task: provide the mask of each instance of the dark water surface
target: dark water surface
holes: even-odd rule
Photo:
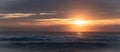
[[[120,33],[24,33],[18,32],[20,33],[16,32],[18,33],[0,33],[0,52],[120,52],[120,46],[119,42],[120,38],[118,37],[120,37]],[[76,35],[80,35],[79,34],[83,36],[78,36]]]
[[[120,47],[116,44],[117,45],[110,44],[112,45],[104,44],[93,44],[87,43],[89,44],[81,43],[29,43],[23,44],[19,43],[21,44],[17,43],[13,43],[15,44],[0,44],[0,52],[119,52],[120,51]]]

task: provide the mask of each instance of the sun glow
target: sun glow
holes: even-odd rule
[[[81,20],[74,20],[73,19],[72,24],[79,25],[86,25],[90,22],[87,21]]]
[[[89,20],[77,19],[73,19],[69,21],[68,31],[73,32],[83,32],[88,31],[89,27],[88,27],[91,23],[91,21]],[[77,36],[82,36],[82,34],[81,33],[77,33]]]

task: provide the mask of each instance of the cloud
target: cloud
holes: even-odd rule
[[[27,0],[7,0],[3,1],[1,0],[0,3],[1,7],[0,5],[0,10],[5,9],[1,12],[9,13],[7,12],[30,12],[34,13],[34,12],[36,13],[37,11],[37,13],[41,11],[62,11],[66,12],[63,14],[66,15],[70,12],[67,13],[67,10],[69,10],[69,11],[73,9],[74,8],[78,8],[80,11],[77,12],[81,12],[81,8],[87,11],[91,14],[88,18],[104,19],[108,18],[106,19],[113,18],[111,19],[115,18],[119,18],[120,17],[119,13],[120,15],[120,12],[118,12],[120,8],[119,3],[120,3],[119,0],[59,0],[61,1],[53,0],[29,0],[31,1]],[[50,13],[52,14],[48,13],[40,13],[40,15],[53,15],[56,13]],[[63,18],[62,16],[61,18]]]
[[[112,25],[120,25],[119,21],[120,23],[120,19],[103,19],[101,20],[90,20],[90,25],[93,26],[99,26]]]
[[[41,15],[56,15],[56,13],[38,13]]]
[[[9,8],[13,6],[10,6],[14,3],[17,3],[21,1],[19,0],[0,0],[0,13],[4,12]]]
[[[61,25],[52,25],[50,26],[9,26],[5,27],[4,25],[4,27],[0,27],[1,30],[3,31],[33,31],[40,32],[38,31],[42,32],[40,31],[44,32],[48,32],[48,31],[52,32],[56,31],[54,32],[59,31],[57,32],[62,31],[63,32],[68,31],[66,32],[71,31],[75,32],[77,30],[72,29],[71,30],[69,26]],[[88,32],[120,32],[120,25],[107,25],[105,26],[90,26],[86,28],[86,30],[80,30],[78,27],[77,29],[81,31]],[[87,29],[87,28],[88,28],[89,29]],[[31,30],[31,29],[32,29],[33,30]]]
[[[59,31],[57,32],[62,31],[66,31],[67,29],[66,30],[67,26],[61,25],[52,25],[50,26],[17,26],[5,27],[0,27],[1,30],[4,31],[30,31],[35,32],[33,31],[38,32],[48,32],[48,31],[52,32],[55,31],[55,32]],[[32,29],[32,30],[31,31],[31,29]]]
[[[8,14],[0,14],[0,16],[4,19],[16,18],[29,17],[37,14],[27,13],[10,13]]]
[[[91,29],[89,29],[93,31],[97,31],[100,32],[98,31],[102,32],[100,31],[105,32],[120,32],[120,24],[112,24],[114,25],[110,25],[98,26],[91,26]]]
[[[51,26],[51,25],[67,25],[68,27],[69,25],[73,25],[73,24],[75,25],[73,21],[79,20],[78,19],[74,19],[74,18],[49,18],[49,19],[29,19],[27,18],[28,20],[19,20],[22,19],[22,18],[18,18],[18,20],[15,21],[15,20],[7,19],[0,22],[0,24],[4,25],[4,26],[9,26],[12,25],[13,26],[17,24],[17,25],[20,25],[20,26]],[[120,22],[120,19],[104,19],[104,20],[82,20],[82,21],[87,21],[88,22],[88,24],[86,24],[85,26],[106,26],[106,25],[120,25],[120,23],[117,22]],[[26,17],[25,17],[26,18]],[[24,19],[24,18],[23,18]]]
[[[4,29],[7,29],[8,30],[9,29],[9,30],[13,28],[13,29],[16,29],[17,30],[17,28],[22,30],[30,30],[30,29],[33,29],[36,30],[37,29],[42,31],[42,30],[51,29],[49,31],[52,30],[52,29],[59,30],[57,28],[66,27],[66,26],[64,26],[63,24],[67,24],[67,22],[66,21],[71,21],[71,19],[68,18],[71,18],[71,16],[67,18],[67,17],[66,17],[67,15],[72,15],[72,14],[69,14],[69,11],[70,11],[74,9],[76,10],[76,7],[78,11],[75,11],[77,12],[80,13],[80,14],[78,14],[79,16],[82,13],[82,14],[86,14],[87,18],[90,18],[90,20],[89,21],[91,21],[92,24],[89,26],[94,27],[95,26],[95,28],[92,29],[92,30],[94,29],[94,30],[102,30],[103,29],[103,32],[105,30],[107,31],[107,30],[111,30],[112,31],[113,28],[113,32],[114,30],[118,30],[119,31],[118,29],[119,29],[120,26],[119,25],[120,23],[119,22],[120,22],[120,15],[119,14],[120,14],[120,6],[119,7],[120,3],[119,0],[60,0],[58,1],[58,0],[0,0],[0,26],[1,28],[0,29],[2,29],[2,28]],[[57,11],[57,12],[49,12],[49,11]],[[78,16],[78,18],[83,18]],[[46,25],[47,27],[44,27]],[[56,26],[56,25],[59,25],[59,26]],[[60,26],[60,25],[63,25],[63,26]],[[17,28],[14,28],[14,27],[17,27]],[[62,11],[63,13],[61,13]],[[28,29],[27,27],[29,27]],[[96,19],[94,20],[94,19]],[[52,26],[52,25],[54,25]],[[111,26],[111,25],[113,25]],[[26,27],[26,26],[28,26]],[[8,27],[6,28],[6,27]],[[36,27],[38,27],[36,28]],[[7,29],[7,28],[9,28]],[[24,28],[26,28],[24,29]],[[88,15],[88,16],[87,15]],[[97,20],[96,20],[97,19]],[[4,28],[3,27],[4,27]],[[64,29],[64,28],[63,28]],[[61,30],[62,30],[62,29]]]

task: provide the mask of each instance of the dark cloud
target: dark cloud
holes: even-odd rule
[[[62,8],[64,8],[64,6],[65,6],[67,2],[63,0],[64,1],[58,0],[23,0],[19,1],[13,1],[13,3],[8,7],[10,8],[6,8],[7,11],[16,12],[34,12],[41,11],[54,10],[58,10]]]
[[[93,10],[91,11],[87,11],[92,14],[89,16],[99,19],[103,18],[101,19],[112,18],[118,18],[120,13],[120,12],[117,11],[120,10],[119,2],[120,4],[119,0],[12,0],[8,1],[10,0],[6,0],[4,1],[0,1],[0,10],[3,10],[2,13],[4,12],[7,13],[22,12],[28,12],[35,13],[43,11],[66,11],[66,13],[63,14],[66,14],[67,12],[67,10],[70,11],[70,8],[78,8],[80,10],[84,9],[89,10]],[[92,9],[89,9],[90,8]]]
[[[67,29],[66,30],[67,26],[63,25],[57,25],[51,26],[53,25],[49,26],[13,26],[1,27],[0,28],[2,31],[32,31],[35,32],[33,31],[44,32],[49,32],[47,31],[51,32],[56,31],[54,32],[61,31],[66,31]],[[33,30],[31,30],[31,29],[32,29]]]

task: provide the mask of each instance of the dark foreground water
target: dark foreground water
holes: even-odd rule
[[[14,44],[0,44],[0,52],[120,52],[120,47],[117,46],[117,44],[115,45],[99,44],[91,44],[87,43],[89,44],[81,43],[32,43],[22,44],[16,43]]]
[[[0,52],[120,52],[120,46],[119,41],[120,43],[119,39],[120,41],[120,33],[22,33],[18,32],[20,33],[16,32],[18,33],[0,33]],[[79,36],[76,35],[81,35]]]

